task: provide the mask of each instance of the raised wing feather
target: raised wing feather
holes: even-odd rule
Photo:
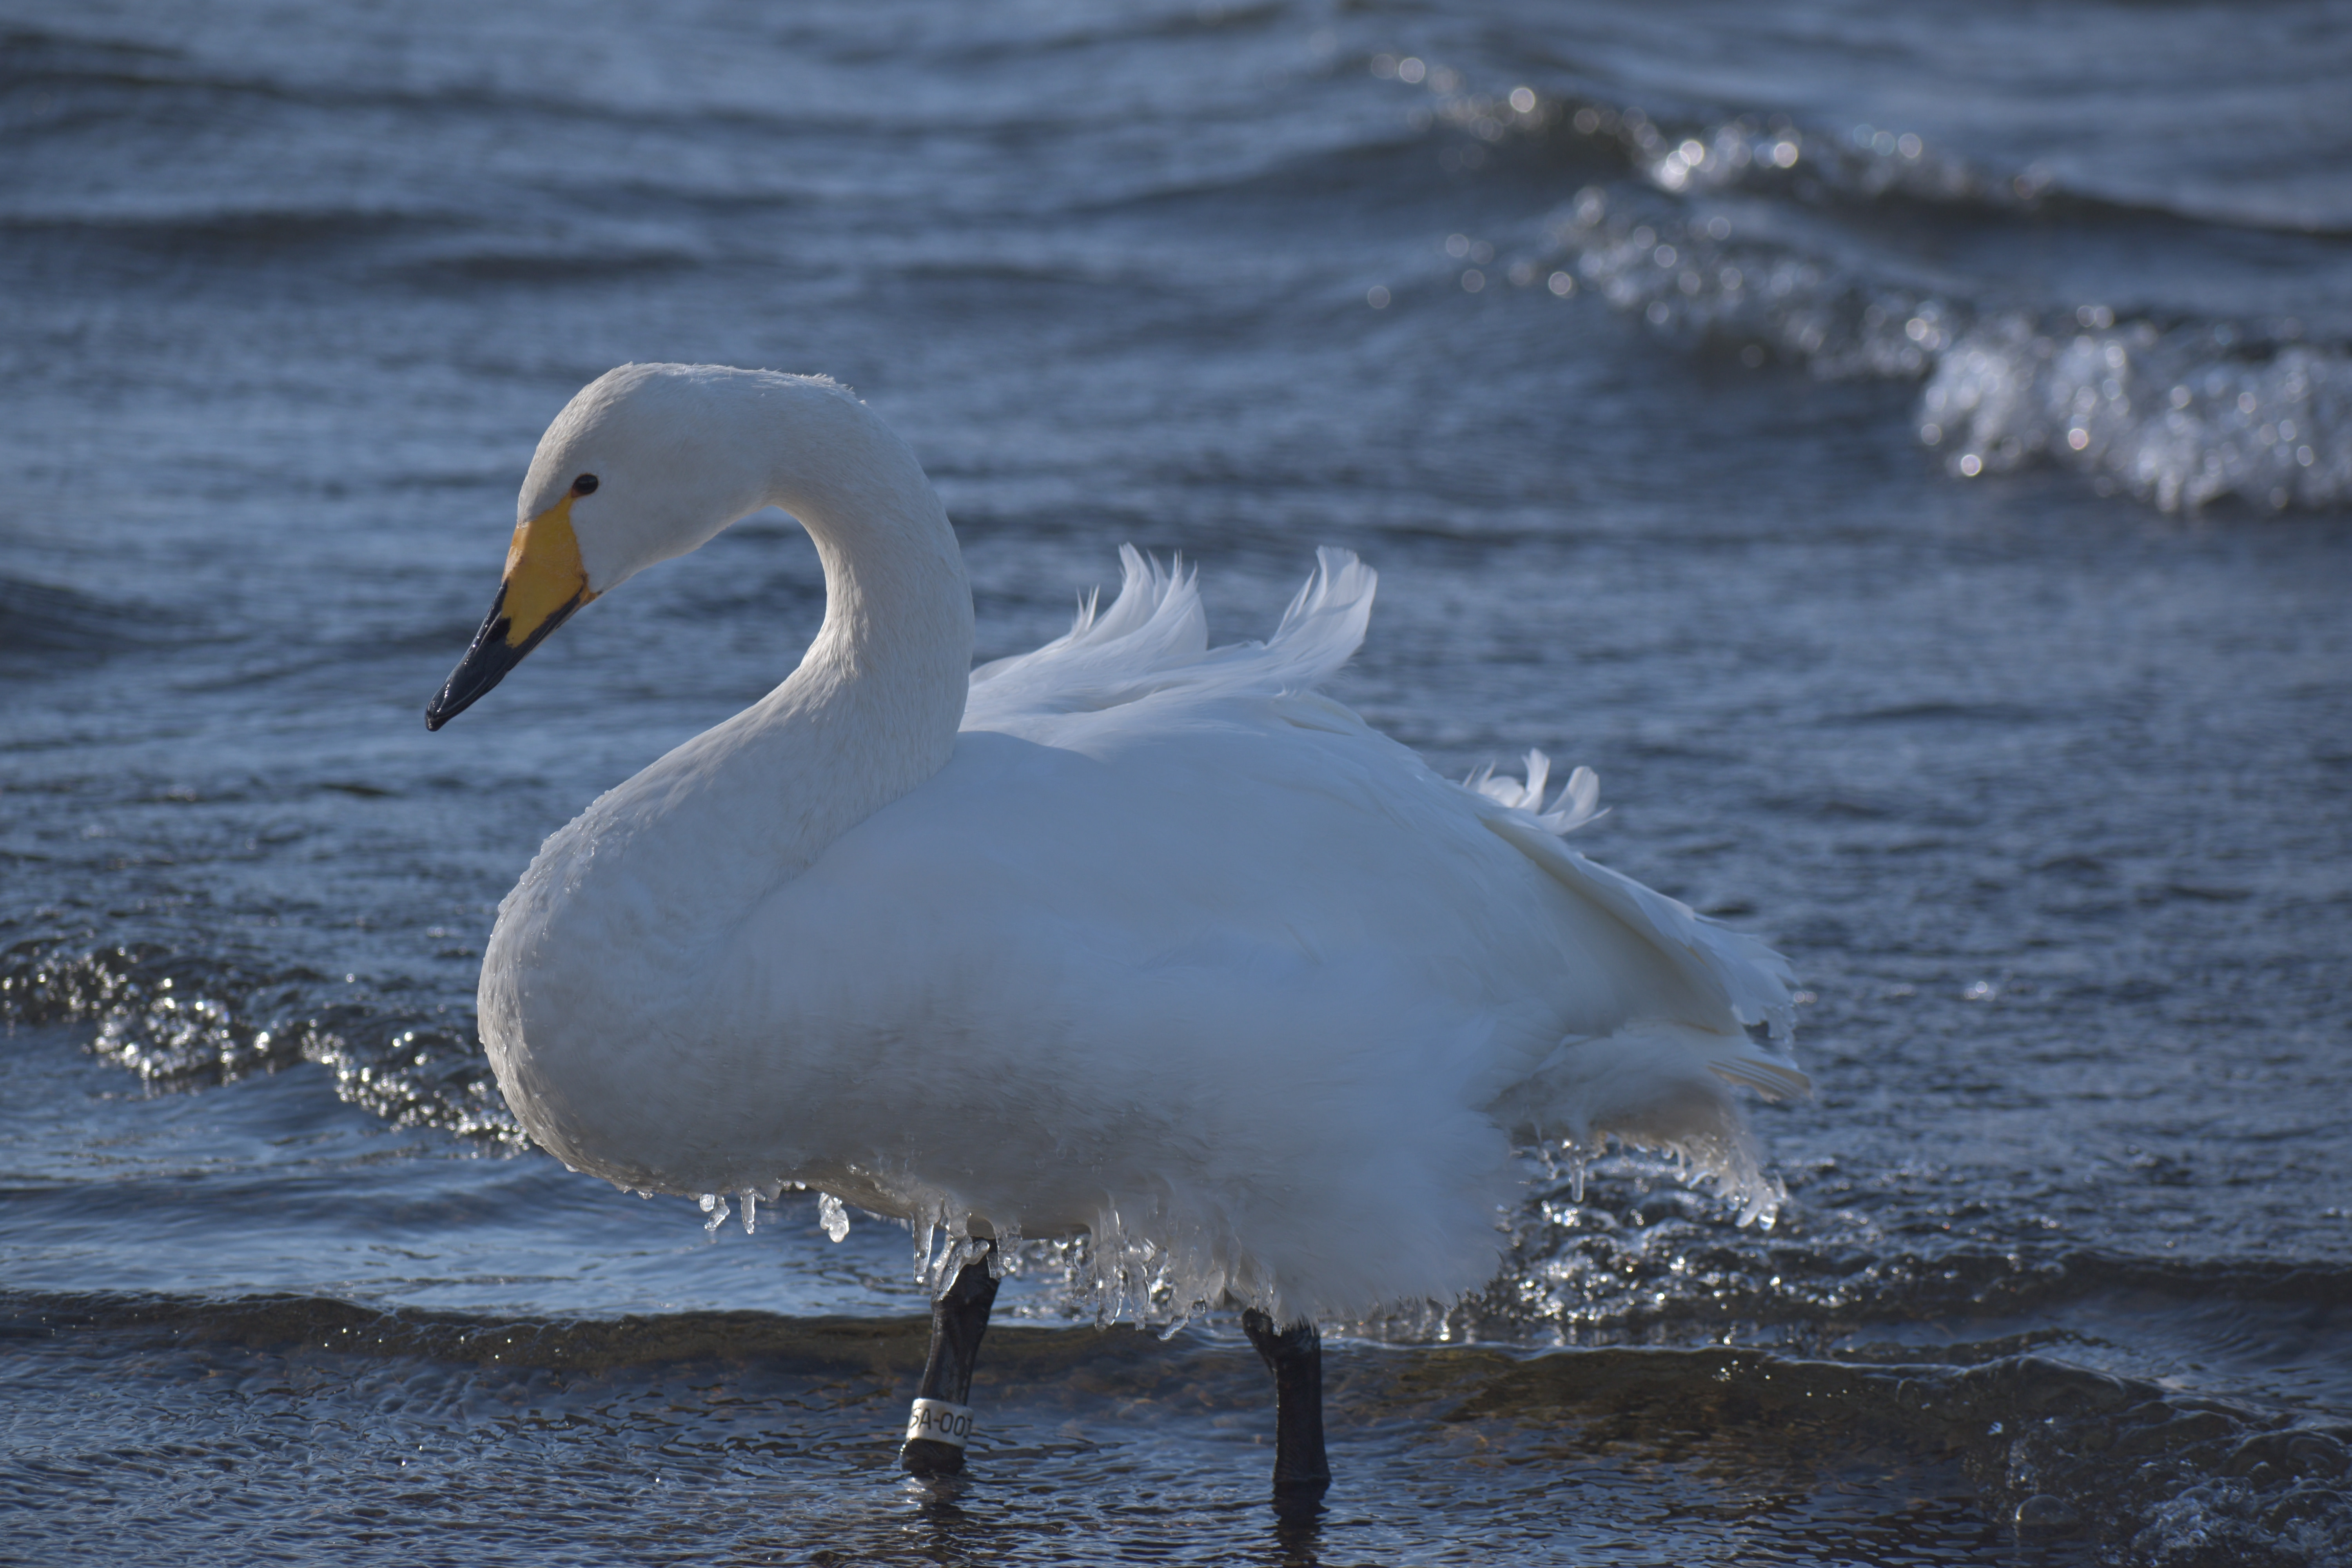
[[[994,661],[973,670],[964,730],[1021,729],[1024,720],[1106,710],[1160,695],[1207,700],[1304,692],[1330,678],[1353,656],[1365,636],[1378,576],[1348,551],[1318,550],[1317,570],[1291,603],[1272,639],[1209,648],[1196,576],[1179,560],[1165,567],[1129,546],[1122,546],[1123,585],[1108,610],[1098,613],[1093,597],[1082,605],[1070,633],[1030,653]]]

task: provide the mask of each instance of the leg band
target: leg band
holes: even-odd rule
[[[972,1424],[972,1409],[970,1405],[935,1398],[919,1397],[913,1401],[904,1436],[905,1441],[927,1440],[961,1448],[967,1445]]]

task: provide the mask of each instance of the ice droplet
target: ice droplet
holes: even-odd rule
[[[845,1240],[850,1230],[850,1221],[845,1205],[839,1197],[829,1193],[820,1193],[818,1205],[820,1224],[825,1234],[832,1242],[838,1243]]]
[[[718,1229],[732,1212],[730,1205],[718,1194],[703,1194],[699,1200],[700,1208],[710,1216],[704,1226],[707,1235],[715,1244]]]
[[[1018,1220],[995,1222],[997,1246],[986,1254],[991,1278],[1000,1280],[1017,1268],[1017,1253],[1022,1240]]]
[[[741,1223],[744,1233],[748,1236],[754,1234],[756,1229],[758,1195],[756,1192],[747,1189],[740,1194],[743,1205]]]

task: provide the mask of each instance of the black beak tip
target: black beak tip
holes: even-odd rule
[[[478,649],[471,652],[425,709],[425,717],[428,731],[436,731],[495,687],[519,658],[494,642],[488,651]]]
[[[481,647],[472,649],[424,710],[427,731],[437,731],[494,686],[514,661],[499,659],[494,643],[492,651],[487,658]]]
[[[579,595],[545,617],[520,646],[507,642],[510,624],[504,614],[506,590],[502,586],[488,615],[465,656],[424,714],[428,731],[437,731],[496,687],[519,662],[566,620],[592,595]]]

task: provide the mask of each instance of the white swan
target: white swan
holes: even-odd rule
[[[479,987],[480,1025],[501,1089],[531,1136],[568,1164],[633,1189],[692,1194],[807,1187],[970,1237],[1090,1233],[1098,1268],[1156,1274],[1176,1310],[1231,1294],[1284,1317],[1360,1316],[1395,1300],[1459,1297],[1493,1277],[1518,1141],[1617,1139],[1686,1152],[1759,1212],[1770,1201],[1729,1087],[1801,1094],[1807,1082],[1787,1056],[1790,975],[1779,955],[1568,849],[1559,837],[1592,814],[1591,775],[1578,769],[1559,812],[1542,816],[1545,777],[1452,784],[1316,689],[1362,640],[1375,577],[1347,553],[1328,550],[1269,642],[1209,648],[1193,582],[1127,551],[1118,599],[1037,652],[971,669],[972,605],[952,530],[913,455],[864,405],[828,380],[711,367],[625,365],[584,388],[549,428],[528,472],[499,602],[427,718],[437,729],[582,604],[770,503],[794,514],[816,542],[827,583],[826,619],[798,668],[769,696],[613,789],[549,840],[500,909]]]

